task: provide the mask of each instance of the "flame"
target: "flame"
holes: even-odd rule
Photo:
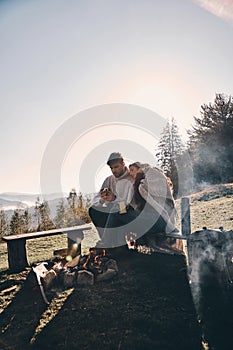
[[[81,267],[81,268],[86,269],[88,268],[88,265],[98,269],[100,273],[101,271],[102,273],[101,266],[103,263],[102,258],[108,255],[106,249],[102,249],[100,253],[98,255],[97,253],[97,249],[93,248],[92,248],[87,256],[85,261]]]
[[[90,259],[90,255],[88,255],[86,260],[84,264],[82,266],[83,269],[86,269],[87,268],[87,264],[88,264]]]

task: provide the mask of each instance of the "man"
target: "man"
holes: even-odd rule
[[[115,212],[120,212],[124,213],[131,209],[130,205],[132,201],[133,195],[133,178],[130,176],[129,171],[125,164],[124,160],[122,156],[119,152],[115,152],[110,154],[107,162],[113,174],[105,179],[102,186],[100,191],[93,201],[93,205],[89,208],[89,215],[97,229],[101,241],[105,232],[105,228],[109,215]]]

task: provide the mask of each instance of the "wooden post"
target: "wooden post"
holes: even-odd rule
[[[182,217],[181,221],[182,231],[182,235],[188,236],[191,234],[191,230],[190,213],[190,205],[189,198],[187,197],[182,197],[181,200],[181,217]]]
[[[190,245],[190,241],[191,229],[190,210],[190,202],[188,197],[182,197],[181,200],[181,217],[182,235],[183,235],[187,237],[186,243],[187,257],[188,261],[188,265],[191,266],[192,258],[192,248]]]
[[[19,239],[16,241],[7,241],[8,255],[8,259],[9,267],[10,271],[14,272],[18,272],[22,270],[26,267],[29,266],[27,257],[26,246],[26,239]]]

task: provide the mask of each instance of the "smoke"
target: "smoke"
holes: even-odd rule
[[[189,272],[191,289],[195,306],[200,317],[202,317],[203,311],[203,298],[209,297],[203,294],[205,290],[210,290],[214,293],[215,291],[220,289],[223,296],[225,297],[227,292],[233,285],[233,231],[207,230],[197,231],[193,233],[188,243],[188,250],[190,266],[190,270]]]

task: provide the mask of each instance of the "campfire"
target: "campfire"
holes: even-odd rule
[[[66,256],[66,258],[57,258],[53,261],[49,263],[44,262],[39,264],[35,267],[33,269],[35,273],[40,280],[45,291],[53,291],[75,287],[81,285],[92,285],[96,282],[109,280],[116,276],[118,272],[117,262],[108,256],[106,249],[91,249],[88,255],[79,255],[70,260],[70,256]]]

